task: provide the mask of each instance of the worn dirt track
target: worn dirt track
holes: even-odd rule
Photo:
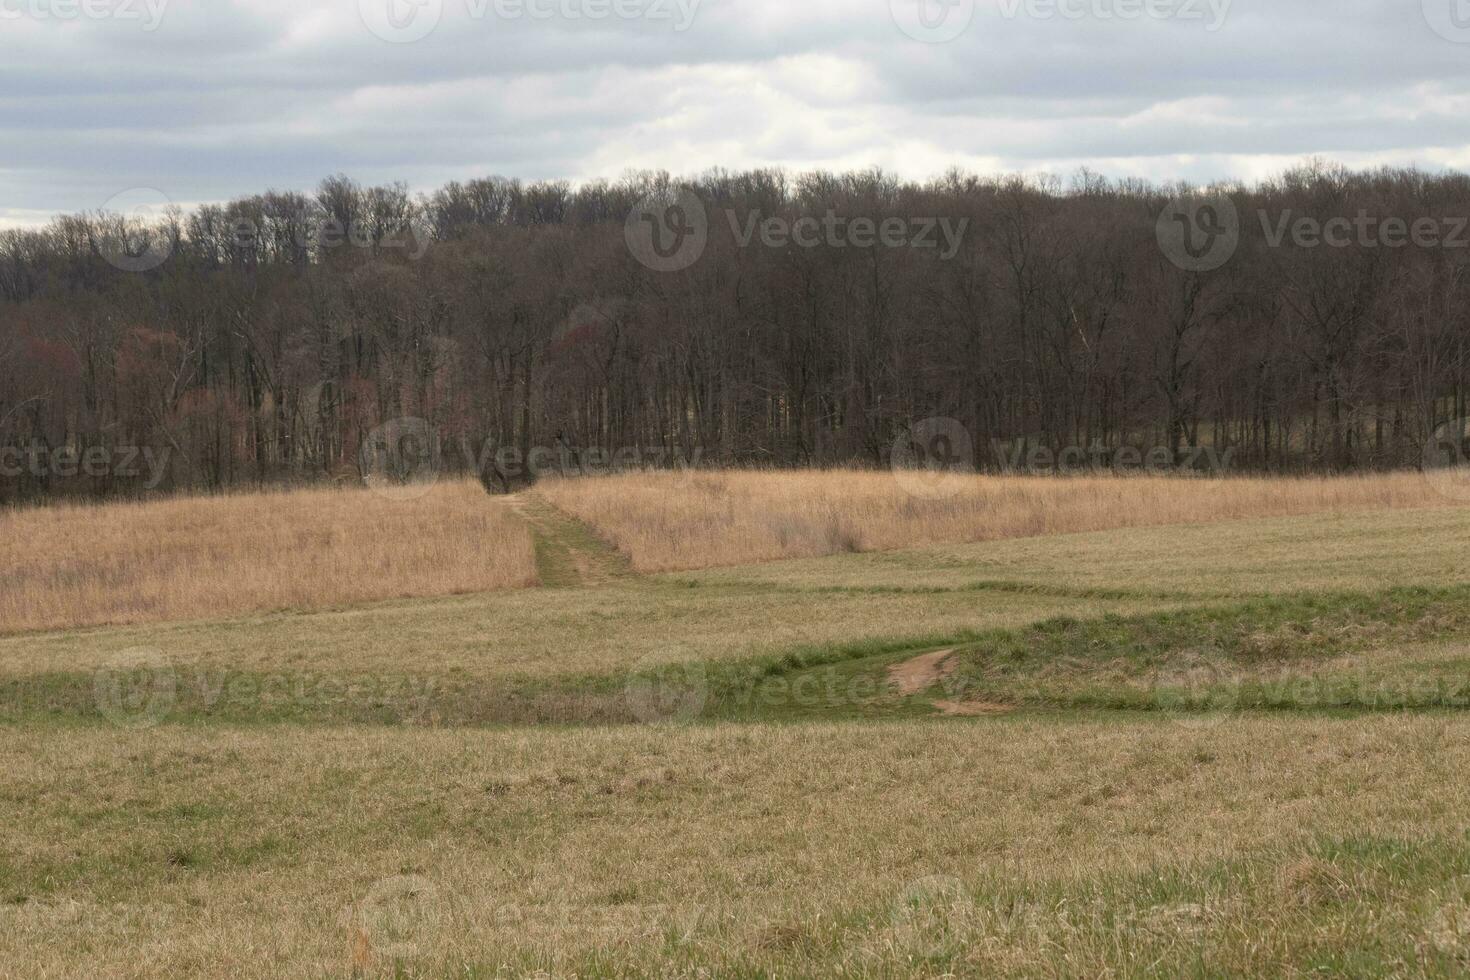
[[[889,677],[903,697],[921,694],[953,675],[958,666],[954,649],[946,649],[925,654],[889,667]],[[945,700],[934,701],[933,705],[941,714],[960,717],[976,717],[1009,713],[1013,709],[1009,706],[977,701]]]

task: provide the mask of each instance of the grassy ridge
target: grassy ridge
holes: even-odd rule
[[[460,725],[588,724],[880,717],[932,713],[931,699],[972,700],[1013,708],[1201,712],[1253,709],[1318,709],[1390,710],[1470,707],[1470,643],[1457,648],[1453,641],[1470,637],[1470,587],[1392,589],[1380,593],[1308,594],[1129,616],[1057,617],[1026,627],[794,647],[781,653],[751,658],[661,664],[641,670],[562,676],[500,678],[489,684],[457,671],[439,675],[379,672],[327,677],[308,672],[219,671],[157,662],[125,663],[94,672],[52,672],[0,680],[0,719],[7,722],[115,720],[125,724],[184,722]],[[956,669],[928,693],[899,698],[887,682],[887,668],[919,652],[956,646]]]
[[[1470,968],[1470,784],[1470,590],[1463,562],[1464,512],[1447,510],[1088,535],[897,554],[856,554],[709,573],[632,577],[581,525],[529,510],[544,578],[563,587],[248,618],[0,637],[0,959],[31,975],[392,976],[1135,976],[1464,975]],[[934,652],[930,688],[901,696],[889,669]],[[993,718],[935,719],[941,702],[985,703]]]
[[[1107,616],[1093,620],[1054,619],[1022,630],[1003,631],[963,651],[958,671],[943,684],[950,696],[994,699],[1020,706],[1155,710],[1355,708],[1363,710],[1470,706],[1470,642],[1457,651],[1452,641],[1470,641],[1470,587],[1410,588],[1373,593],[1307,594],[1130,617]],[[1434,651],[1425,646],[1437,641],[1448,645]]]

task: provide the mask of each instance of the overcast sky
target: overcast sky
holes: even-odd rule
[[[1076,0],[49,0],[0,1],[0,224],[36,224],[56,213],[96,209],[130,188],[155,188],[183,206],[276,188],[306,190],[338,170],[367,182],[405,181],[418,191],[477,175],[581,179],[648,167],[691,174],[712,166],[883,167],[920,179],[956,165],[982,172],[1094,170],[1164,180],[1255,179],[1316,154],[1356,166],[1386,163],[1470,169],[1470,0],[1171,0]]]

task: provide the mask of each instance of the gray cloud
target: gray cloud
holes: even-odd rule
[[[278,188],[307,189],[331,171],[429,189],[446,180],[490,173],[578,180],[649,166],[690,173],[712,166],[881,166],[920,178],[954,165],[985,171],[1092,170],[1157,179],[1255,178],[1314,154],[1356,165],[1403,164],[1465,168],[1470,160],[1470,43],[1455,43],[1432,29],[1424,7],[1449,0],[1233,0],[1218,31],[1191,19],[1103,19],[1090,12],[1156,0],[1071,0],[1086,16],[1032,16],[1047,0],[978,0],[969,28],[948,43],[924,44],[901,31],[885,0],[701,0],[687,30],[678,30],[678,0],[497,0],[549,5],[551,17],[496,17],[494,0],[371,0],[316,0],[168,0],[156,30],[147,30],[146,0],[109,0],[114,18],[63,20],[31,12],[32,0],[0,0],[0,221],[34,223],[53,213],[96,208],[123,188],[151,186],[184,204]],[[404,22],[442,6],[436,29],[413,43],[392,43],[374,34],[364,20],[385,24],[390,3]],[[560,7],[583,13],[657,3],[671,18],[564,18]]]

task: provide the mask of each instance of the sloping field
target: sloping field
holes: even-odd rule
[[[1470,508],[1397,506],[1418,499],[1399,482],[1383,508],[1337,496],[1322,512],[952,543],[648,575],[609,546],[612,535],[551,506],[555,488],[507,500],[473,494],[394,503],[379,525],[406,531],[453,514],[462,538],[483,518],[536,587],[303,608],[0,636],[0,976],[422,977],[804,975],[1462,975],[1470,965],[1470,864],[1464,772],[1470,759]],[[276,514],[308,503],[277,498]]]

